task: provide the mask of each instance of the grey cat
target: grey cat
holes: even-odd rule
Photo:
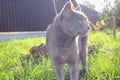
[[[64,64],[68,64],[69,68],[70,76],[70,80],[78,80],[79,76],[79,62],[80,58],[83,66],[83,73],[87,72],[86,71],[86,52],[87,38],[87,34],[89,30],[89,27],[87,23],[87,17],[85,15],[78,11],[72,9],[72,6],[70,2],[67,2],[64,6],[60,13],[56,16],[52,24],[48,27],[46,37],[46,42],[48,50],[48,52],[51,58],[54,69],[56,76],[57,80],[64,80],[64,69],[63,71]],[[77,39],[78,35],[80,37]]]

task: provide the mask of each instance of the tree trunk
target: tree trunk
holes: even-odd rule
[[[116,16],[113,16],[113,36],[116,37]]]
[[[57,11],[56,0],[51,0],[53,7],[55,15],[56,16],[57,15]]]

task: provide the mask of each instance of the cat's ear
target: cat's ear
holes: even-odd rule
[[[72,6],[70,2],[69,1],[67,2],[66,3],[63,8],[62,10],[62,14],[63,18],[67,18],[71,16]]]

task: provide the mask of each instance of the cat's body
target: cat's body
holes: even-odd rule
[[[58,80],[64,80],[64,72],[63,67],[65,63],[67,63],[69,67],[70,75],[70,79],[73,80],[78,80],[79,70],[79,62],[80,58],[84,60],[81,60],[83,64],[83,71],[86,72],[86,49],[87,37],[87,33],[89,29],[89,27],[87,23],[87,17],[83,14],[82,14],[78,11],[73,10],[71,7],[71,3],[69,2],[67,2],[60,13],[57,15],[52,24],[48,27],[47,32],[47,36],[46,34],[47,39],[46,44],[47,42],[48,53],[49,53],[52,60],[53,65],[57,79]],[[76,37],[79,36],[77,43],[76,41]],[[81,52],[82,50],[84,52]],[[80,57],[81,55],[82,57],[82,58]],[[84,39],[85,41],[82,40]],[[79,51],[80,49],[81,51]],[[83,54],[80,54],[81,53]]]

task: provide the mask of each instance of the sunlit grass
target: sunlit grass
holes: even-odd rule
[[[42,37],[38,38],[30,38],[21,40],[17,40],[5,41],[0,42],[0,80],[55,80],[55,77],[51,62],[48,56],[48,58],[43,57],[43,61],[38,65],[33,65],[32,62],[24,62],[26,63],[25,67],[23,67],[19,58],[20,56],[20,54],[29,54],[29,50],[32,46],[37,45],[38,45],[41,43],[45,43],[45,37]],[[112,35],[113,34],[109,34],[109,35],[104,32],[91,32],[89,33],[88,44],[97,44],[101,46],[95,48],[99,51],[96,52],[92,52],[91,54],[88,54],[88,71],[84,77],[81,77],[81,80],[119,80],[120,78],[120,32],[118,31],[117,30],[117,35],[115,39]],[[65,66],[65,68],[66,80],[69,80],[68,72],[66,68]]]
[[[99,44],[102,46],[99,48],[99,52],[97,53],[90,54],[89,57],[88,66],[89,66],[87,75],[86,76],[86,80],[87,78],[87,77],[91,79],[106,80],[113,80],[113,79],[117,80],[115,79],[119,80],[120,78],[120,71],[119,73],[120,67],[120,52],[119,54],[120,50],[120,32],[117,33],[117,37],[115,39],[112,34],[109,34],[109,35],[105,33],[101,32],[92,32],[94,33],[90,33],[89,38],[89,44],[95,44],[93,43]]]

